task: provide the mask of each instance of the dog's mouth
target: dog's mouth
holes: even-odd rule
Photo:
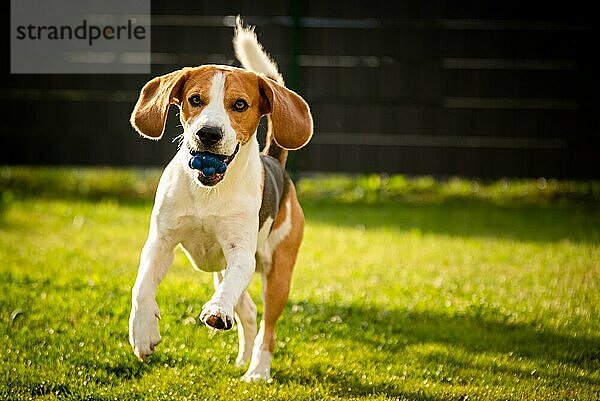
[[[240,144],[238,143],[234,151],[231,155],[223,155],[215,154],[210,152],[190,150],[191,158],[188,163],[189,167],[197,171],[197,178],[204,186],[213,186],[222,181],[229,165],[233,160],[239,150]]]

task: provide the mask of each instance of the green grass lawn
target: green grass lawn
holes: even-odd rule
[[[315,181],[304,181],[300,186],[307,222],[305,237],[295,272],[290,301],[278,326],[278,346],[272,368],[272,384],[248,384],[238,380],[245,369],[233,367],[238,345],[235,332],[213,333],[197,320],[202,305],[212,294],[212,275],[193,271],[180,251],[159,292],[162,342],[144,364],[136,360],[126,339],[131,290],[149,221],[152,189],[139,190],[141,201],[131,195],[110,196],[110,185],[80,195],[56,190],[53,196],[36,196],[30,180],[28,189],[4,186],[0,206],[0,399],[156,400],[245,399],[435,399],[594,400],[600,399],[600,207],[595,195],[589,201],[552,196],[540,200],[536,182],[518,184],[529,195],[504,201],[490,190],[478,196],[472,185],[459,180],[445,186],[428,180],[427,191],[392,192],[380,196],[381,185],[366,195],[353,188],[325,196],[314,196]],[[256,300],[260,289],[257,277],[250,288]],[[406,179],[412,188],[425,185]],[[461,187],[444,196],[452,185]]]

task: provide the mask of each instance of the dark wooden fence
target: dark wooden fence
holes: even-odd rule
[[[233,15],[240,14],[257,27],[260,39],[280,64],[289,85],[303,95],[311,105],[315,121],[315,134],[310,145],[294,155],[291,167],[299,171],[377,172],[490,177],[511,176],[540,176],[581,178],[600,177],[598,154],[600,150],[598,24],[590,5],[587,10],[572,2],[541,7],[526,2],[432,1],[291,2],[273,1],[240,1],[152,2],[152,46],[153,76],[185,66],[206,63],[235,63],[231,46]],[[0,96],[4,119],[0,135],[0,164],[6,164],[158,166],[166,164],[177,148],[170,140],[180,133],[176,113],[172,109],[166,136],[160,143],[139,139],[129,126],[128,119],[139,89],[152,75],[9,75],[6,59]]]

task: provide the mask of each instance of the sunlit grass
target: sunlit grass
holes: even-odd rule
[[[512,203],[477,196],[398,199],[394,198],[354,199],[306,195],[303,202],[307,221],[305,238],[294,277],[290,302],[279,325],[272,384],[246,384],[237,380],[244,370],[233,367],[238,339],[234,332],[214,334],[198,323],[197,315],[212,291],[212,276],[193,271],[180,251],[157,296],[162,313],[161,330],[163,341],[147,363],[139,363],[133,356],[126,338],[131,286],[135,278],[139,253],[147,232],[151,201],[110,195],[110,184],[103,193],[63,196],[49,191],[41,198],[14,187],[3,193],[0,221],[0,399],[184,399],[463,399],[597,399],[600,391],[600,211],[596,202],[590,200],[561,202],[560,198],[543,200],[541,205],[531,198]],[[258,300],[259,286],[256,279],[250,290]],[[540,191],[534,180],[527,191]],[[442,192],[434,183],[429,191]]]

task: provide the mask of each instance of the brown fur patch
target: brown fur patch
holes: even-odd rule
[[[143,87],[130,119],[131,125],[135,128],[137,132],[146,137],[152,139],[160,139],[164,131],[167,114],[170,104],[179,104],[181,97],[181,89],[191,69],[185,68],[180,70],[152,79]]]
[[[180,117],[183,121],[187,121],[199,114],[210,101],[209,95],[211,83],[214,75],[217,71],[217,68],[213,66],[202,66],[190,70],[182,89],[181,102],[179,103],[181,111]],[[193,106],[189,101],[190,97],[194,95],[199,95],[202,102],[202,106]]]
[[[273,139],[282,147],[289,150],[299,149],[307,144],[311,138],[313,133],[313,119],[308,105],[298,94],[270,79],[260,77],[259,82],[260,90],[264,95],[270,107],[265,112],[270,114],[272,125],[272,129]]]
[[[275,229],[285,222],[287,213],[291,213],[291,229],[287,236],[277,245],[272,254],[272,264],[266,278],[264,312],[263,318],[264,322],[264,333],[262,349],[273,352],[275,347],[275,325],[287,302],[291,283],[291,279],[299,248],[303,237],[304,225],[304,216],[296,195],[295,187],[290,183],[289,189],[281,204],[290,201],[290,208],[281,207],[273,225]]]
[[[236,72],[225,72],[225,86],[224,107],[229,117],[231,125],[237,134],[237,139],[244,144],[249,140],[256,131],[262,115],[260,105],[261,99],[258,87],[258,78],[256,74],[247,72]],[[233,105],[238,99],[242,99],[248,104],[248,108],[241,112],[234,110]]]

